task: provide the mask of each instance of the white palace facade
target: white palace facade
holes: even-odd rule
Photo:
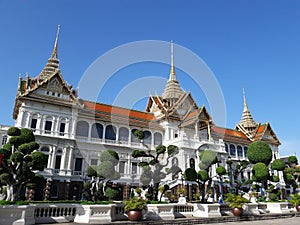
[[[48,164],[42,173],[47,180],[51,181],[51,199],[80,198],[84,182],[90,179],[84,174],[89,165],[100,165],[99,156],[102,151],[109,149],[117,151],[121,159],[115,169],[121,174],[121,178],[115,182],[122,187],[124,198],[128,197],[130,187],[141,185],[139,181],[141,170],[138,166],[139,159],[133,158],[131,154],[133,149],[149,149],[154,150],[157,145],[176,145],[180,151],[171,159],[170,164],[177,164],[183,171],[191,166],[199,164],[199,153],[204,150],[210,149],[216,152],[221,164],[225,166],[229,155],[234,160],[240,160],[247,159],[247,148],[250,143],[257,140],[263,140],[270,144],[273,151],[274,158],[279,158],[278,147],[280,143],[269,123],[261,124],[254,121],[249,110],[244,95],[244,108],[241,120],[234,129],[219,127],[215,125],[205,106],[199,107],[190,93],[183,91],[176,77],[172,53],[171,67],[168,81],[161,96],[150,96],[145,111],[139,111],[81,99],[77,91],[67,84],[62,74],[57,52],[58,34],[57,35],[53,52],[39,75],[32,77],[20,78],[16,97],[13,115],[16,127],[24,127],[32,129],[40,146],[40,150],[48,156]],[[168,175],[164,181],[172,188],[185,182],[179,177]],[[134,133],[136,129],[145,131],[145,137],[143,145],[135,138]],[[249,179],[251,170],[245,172],[244,176]]]

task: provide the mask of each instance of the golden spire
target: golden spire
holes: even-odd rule
[[[243,92],[244,106],[244,111],[243,109],[244,112],[249,111],[247,104],[245,91],[243,86]]]
[[[58,27],[55,42],[53,51],[50,58],[49,58],[47,63],[43,70],[42,71],[39,75],[39,79],[37,80],[43,80],[53,75],[56,70],[59,70],[59,61],[57,51],[58,45],[58,41],[60,29],[60,25],[58,25]]]
[[[57,49],[58,45],[58,41],[60,29],[60,25],[58,25],[57,34],[56,33],[56,38],[53,51],[51,57],[52,58],[58,58]]]
[[[174,48],[173,41],[171,41],[171,67],[169,81],[174,80],[172,81],[176,81],[175,67],[174,64]]]
[[[246,130],[248,132],[252,132],[256,127],[256,123],[253,119],[248,107],[246,100],[246,96],[244,88],[243,89],[243,95],[244,103],[244,107],[241,120],[240,121],[237,126],[238,127],[239,127]]]

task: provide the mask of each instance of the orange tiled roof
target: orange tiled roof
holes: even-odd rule
[[[127,116],[140,119],[146,120],[150,121],[155,120],[155,116],[151,113],[144,112],[128,109],[115,106],[108,105],[100,103],[96,103],[88,101],[82,100],[81,103],[84,104],[84,108],[87,110],[89,110],[97,112],[102,112],[109,113],[115,115]]]
[[[189,120],[195,118],[197,118],[198,115],[201,110],[202,109],[198,109],[194,111],[188,114],[188,115],[185,119],[185,120]]]
[[[97,118],[103,121],[110,122],[112,122],[124,124],[128,124],[133,126],[142,127],[150,127],[150,128],[162,130],[162,128],[156,121],[154,114],[135,110],[128,109],[120,107],[109,105],[108,105],[101,103],[89,102],[91,101],[83,100],[81,98],[80,103],[84,105],[84,107],[82,113],[94,114],[95,118]]]
[[[242,143],[243,143],[247,144],[251,142],[247,137],[245,134],[240,131],[230,129],[219,127],[214,126],[210,129],[212,130],[212,134],[213,136],[222,137],[225,142]]]

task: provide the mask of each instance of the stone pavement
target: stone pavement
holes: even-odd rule
[[[227,216],[211,218],[182,218],[173,220],[163,221],[162,220],[158,221],[141,221],[137,222],[123,221],[119,221],[108,223],[104,223],[100,225],[124,225],[128,224],[143,225],[195,225],[202,224],[219,225],[223,224],[230,225],[300,225],[300,213],[290,213],[288,214],[268,214],[255,216],[235,217],[231,216]],[[71,223],[55,223],[55,225],[85,225],[87,224]]]

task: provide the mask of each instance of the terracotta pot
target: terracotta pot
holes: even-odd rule
[[[234,216],[241,216],[243,213],[243,208],[232,208],[231,210]]]
[[[127,214],[130,221],[136,221],[141,220],[142,216],[142,211],[128,211]]]
[[[296,206],[295,209],[296,207],[297,212],[300,212],[300,206]]]

